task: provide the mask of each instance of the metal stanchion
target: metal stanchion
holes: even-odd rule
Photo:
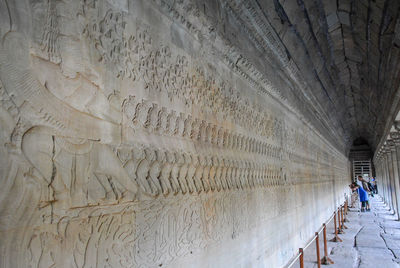
[[[319,233],[317,232],[315,233],[316,237],[316,246],[317,262],[318,268],[321,268],[320,250],[319,247]]]
[[[337,209],[338,227],[338,234],[343,234],[342,226],[341,222],[341,218],[340,207]]]
[[[304,253],[303,248],[299,248],[300,258],[300,268],[304,268]]]
[[[317,265],[318,268],[321,268],[321,264],[327,265],[335,263],[328,257],[327,236],[327,225],[333,218],[334,226],[334,238],[329,241],[334,242],[342,242],[342,239],[339,238],[338,233],[343,233],[343,228],[348,228],[344,226],[345,214],[347,214],[347,199],[345,202],[336,209],[331,217],[323,224],[322,229],[315,233],[315,235],[303,248],[299,248],[299,253],[291,259],[290,263],[284,267],[288,268],[292,267],[299,259],[300,268],[304,268],[304,250],[310,246],[313,242],[315,240],[316,245]],[[319,234],[323,230],[324,255],[322,259],[320,257]]]
[[[344,214],[343,209],[344,211],[344,206],[341,206],[340,211],[341,209],[341,220],[342,226],[341,226],[343,231],[343,229],[348,229],[344,224],[345,219],[343,218],[345,217]]]
[[[336,218],[337,214],[336,216],[336,210],[334,213],[334,234],[335,234],[334,238],[329,241],[334,242],[342,242],[342,241],[338,236],[338,231]]]
[[[334,263],[328,256],[327,240],[326,229],[326,225],[324,222],[323,226],[323,230],[324,246],[324,256],[321,261],[322,264],[326,265],[330,264],[334,264]]]

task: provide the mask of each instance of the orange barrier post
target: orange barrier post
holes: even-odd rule
[[[342,224],[342,231],[344,229],[348,229],[344,224],[345,218],[343,210],[344,210],[344,209],[343,205],[341,208],[341,214],[342,220],[341,218]]]
[[[334,238],[329,241],[333,242],[342,242],[342,241],[338,236],[338,231],[336,217],[336,210],[334,213],[334,234],[335,234]]]
[[[323,230],[324,246],[324,256],[321,260],[321,263],[325,265],[331,264],[335,264],[334,263],[328,256],[327,240],[326,229],[326,225],[324,222],[323,226]]]
[[[341,221],[341,219],[340,206],[337,211],[338,225],[338,234],[343,234],[342,226]]]
[[[303,248],[299,248],[300,258],[300,268],[304,268],[304,253]]]
[[[321,268],[320,250],[319,249],[319,233],[317,232],[315,232],[316,238],[316,246],[317,262],[318,268]]]

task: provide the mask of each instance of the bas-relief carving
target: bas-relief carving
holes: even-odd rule
[[[246,95],[246,88],[237,88],[222,74],[208,72],[206,61],[197,59],[165,42],[154,42],[151,27],[108,1],[89,1],[75,2],[39,1],[31,4],[32,12],[36,16],[31,39],[25,33],[11,32],[4,36],[0,47],[1,161],[2,188],[0,198],[1,231],[2,241],[18,241],[0,243],[1,252],[11,252],[11,245],[18,245],[21,250],[3,256],[5,265],[48,267],[92,267],[98,265],[114,267],[147,267],[161,264],[166,265],[186,256],[199,253],[208,245],[235,238],[264,222],[296,207],[296,201],[280,202],[281,198],[300,185],[317,184],[328,185],[334,180],[343,179],[346,173],[346,160],[318,136],[296,120],[285,118],[285,112],[259,105]],[[271,210],[259,206],[259,202],[276,206]],[[16,227],[24,233],[6,232]],[[334,165],[327,175],[325,168]]]

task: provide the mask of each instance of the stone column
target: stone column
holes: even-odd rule
[[[386,152],[388,162],[389,178],[388,184],[390,203],[390,207],[393,209],[394,213],[397,213],[396,194],[395,196],[394,185],[394,180],[395,182],[394,175],[394,168],[393,164],[394,160],[392,156],[392,151],[396,150],[395,149],[394,147],[394,143],[392,140],[388,140],[387,143],[387,154]]]
[[[379,152],[375,160],[376,174],[376,182],[378,186],[378,193],[380,193],[380,195],[383,199],[383,194],[382,185],[383,179],[382,162],[382,154]]]
[[[390,135],[393,140],[394,144],[394,152],[393,154],[395,170],[396,170],[395,174],[395,178],[394,183],[395,181],[396,201],[398,209],[400,209],[400,132],[392,132]],[[398,220],[400,220],[400,213],[398,213]]]
[[[385,153],[381,152],[380,159],[380,172],[381,176],[379,181],[378,182],[378,188],[382,197],[385,203],[387,203],[386,194],[386,189],[385,184],[386,178],[385,163],[385,159],[384,154]]]
[[[399,184],[398,180],[399,176],[398,167],[398,162],[397,158],[395,141],[393,139],[389,140],[388,139],[388,144],[390,152],[390,157],[391,161],[390,163],[392,172],[391,173],[391,179],[390,184],[392,196],[392,203],[397,217],[399,217],[399,207],[400,207],[398,202],[399,200]]]
[[[385,162],[385,158],[383,153],[382,151],[380,163],[381,175],[381,177],[379,182],[379,186],[380,193],[382,197],[385,202],[386,203],[387,203],[386,190],[386,186],[385,188],[386,182],[386,177]]]
[[[378,165],[377,165],[379,170],[377,173],[377,177],[378,191],[383,200],[386,202],[385,197],[385,190],[384,183],[385,179],[384,164],[384,159],[383,154],[381,151],[378,158]]]
[[[397,213],[395,206],[395,201],[394,182],[393,162],[392,155],[392,149],[390,149],[394,146],[393,141],[389,140],[388,140],[386,148],[386,152],[387,166],[388,174],[387,187],[388,191],[389,205],[392,210],[396,213]]]
[[[384,169],[385,176],[384,177],[384,187],[385,201],[387,205],[389,205],[390,208],[392,208],[391,201],[391,197],[389,184],[390,180],[389,163],[388,155],[389,151],[385,148],[383,152],[384,165],[383,169]]]

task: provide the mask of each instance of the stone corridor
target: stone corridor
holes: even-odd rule
[[[343,234],[338,235],[344,242],[332,242],[328,241],[329,256],[335,263],[325,267],[338,268],[394,268],[399,267],[400,257],[400,223],[382,200],[381,196],[376,196],[370,200],[372,205],[371,212],[360,212],[355,208],[350,208],[347,217],[348,221],[344,224],[349,229],[345,229]],[[305,267],[312,268],[317,268],[315,250],[315,246],[313,245],[305,251]],[[333,238],[333,224],[328,224],[328,239]],[[323,248],[321,244],[321,252],[323,252]],[[295,265],[292,267],[299,267]]]
[[[357,176],[376,177],[383,199],[400,218],[400,0],[0,0],[0,268],[91,268],[98,267],[127,268],[280,268],[288,262],[349,194],[349,185]],[[388,232],[383,235],[389,247],[395,245],[394,223],[384,214],[372,218]],[[370,239],[383,248],[378,225],[370,237],[367,225],[360,230],[358,245]],[[352,251],[337,248],[335,254],[348,253],[347,259],[352,262],[357,252],[362,264],[370,250],[360,246]],[[356,219],[348,238],[361,227]],[[392,262],[386,257],[383,266]]]

